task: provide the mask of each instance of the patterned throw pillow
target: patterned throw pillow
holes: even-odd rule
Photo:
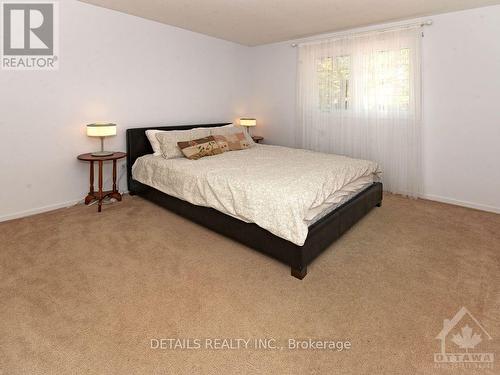
[[[226,135],[213,135],[213,137],[216,141],[223,152],[241,150],[250,148],[249,142],[247,140],[243,132],[238,133]]]
[[[185,157],[192,160],[196,160],[206,156],[210,156],[220,154],[222,153],[222,151],[212,135],[207,137],[189,141],[177,142],[178,145]]]

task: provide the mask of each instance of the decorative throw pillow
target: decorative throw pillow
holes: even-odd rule
[[[216,141],[222,152],[233,151],[241,150],[251,148],[243,132],[227,135],[212,135]]]
[[[210,136],[210,130],[207,128],[194,128],[196,129],[184,130],[163,131],[156,134],[156,138],[160,144],[161,152],[164,158],[169,159],[178,158],[182,158],[183,154],[178,146],[178,142],[184,141],[188,141],[193,139],[197,139]]]
[[[186,158],[193,160],[199,159],[203,157],[221,154],[222,152],[218,144],[215,140],[213,136],[209,136],[204,138],[188,141],[178,142],[178,146]]]

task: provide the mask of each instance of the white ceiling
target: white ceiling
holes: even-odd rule
[[[79,0],[84,2],[108,8],[197,32],[246,45],[252,46],[294,39],[322,33],[332,32],[362,26],[423,16],[490,5],[499,4],[500,0]]]

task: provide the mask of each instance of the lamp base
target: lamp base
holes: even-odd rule
[[[99,157],[103,157],[110,156],[114,154],[114,152],[108,151],[98,151],[100,152],[95,152],[91,153],[92,156]]]

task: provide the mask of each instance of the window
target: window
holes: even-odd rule
[[[295,138],[297,147],[323,152],[329,152],[367,160],[374,160],[381,165],[384,172],[384,188],[390,191],[418,198],[421,191],[421,123],[422,119],[421,64],[421,26],[414,26],[342,35],[301,44],[298,49],[297,80],[297,113],[295,127]]]
[[[351,55],[332,57],[325,57],[318,60],[317,65],[319,101],[319,110],[323,112],[330,112],[349,109],[353,105],[358,105],[359,109],[382,112],[393,111],[408,111],[409,105],[410,79],[410,49],[401,49],[399,50],[379,51],[371,53],[360,58],[358,69],[363,71],[363,77],[368,81],[363,86],[365,90],[357,96],[358,103],[352,103],[351,94],[352,80],[357,78],[352,66],[352,59]]]

